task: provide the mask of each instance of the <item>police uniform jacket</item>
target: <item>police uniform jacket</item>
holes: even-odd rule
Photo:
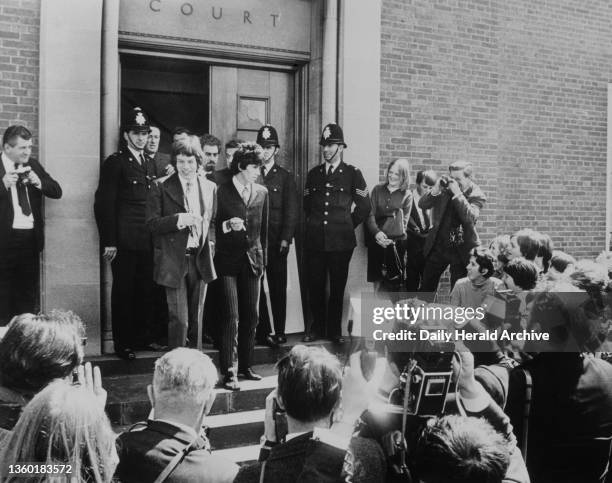
[[[290,243],[293,237],[298,217],[297,194],[297,190],[295,182],[291,173],[287,170],[274,163],[263,179],[263,181],[268,190],[269,198],[269,214],[268,237],[268,245],[272,247],[276,247],[284,240]]]
[[[108,157],[102,167],[99,184],[95,196],[94,209],[99,230],[102,247],[114,246],[118,248],[132,250],[151,250],[151,237],[150,232],[146,225],[146,200],[156,174],[154,163],[146,154],[144,166],[135,159],[130,150],[126,148]]]
[[[251,184],[251,195],[246,205],[231,180],[219,186],[217,190],[216,247],[214,262],[218,276],[231,276],[239,274],[246,255],[254,276],[261,276],[265,270],[266,261],[268,218],[268,190],[263,186],[256,183]],[[232,230],[224,231],[224,222],[235,217],[244,219],[246,230],[236,231]]]
[[[366,219],[371,209],[370,201],[366,183],[360,170],[351,165],[340,162],[330,177],[326,175],[327,163],[317,166],[308,172],[304,194],[304,208],[306,216],[306,232],[305,237],[309,249],[321,251],[343,251],[353,249],[356,245],[355,228]],[[354,202],[356,207],[351,211]]]
[[[187,270],[187,263],[185,257],[189,236],[189,228],[178,229],[177,225],[180,212],[186,214],[185,197],[178,173],[154,183],[148,198],[147,207],[147,223],[153,235],[154,257],[154,280],[160,285],[172,288],[178,288]],[[213,249],[209,243],[215,243],[216,185],[202,176],[197,176],[201,213],[203,220],[201,226],[201,239],[195,260],[200,277],[204,283],[208,283],[216,278],[213,262]]]
[[[419,208],[424,209],[433,208],[432,219],[433,225],[429,232],[424,245],[424,255],[428,256],[437,242],[444,248],[456,248],[461,263],[468,264],[470,251],[481,243],[475,228],[480,212],[486,202],[486,197],[480,188],[474,183],[466,191],[455,197],[446,189],[436,196],[426,192],[419,201]]]

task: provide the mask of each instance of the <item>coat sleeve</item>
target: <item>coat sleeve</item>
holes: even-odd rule
[[[98,188],[95,195],[95,200],[94,209],[98,225],[101,243],[102,247],[117,247],[117,207],[119,186],[121,174],[121,161],[117,156],[113,155],[104,162],[101,170]]]
[[[371,203],[366,183],[360,170],[355,169],[352,190],[352,198],[355,206],[351,214],[354,228],[366,220],[371,211]]]
[[[306,184],[305,185],[303,197],[303,206],[305,213],[306,217],[310,216],[311,211],[312,181],[312,171],[307,174]]]
[[[212,195],[213,201],[212,214],[210,220],[209,226],[208,237],[209,242],[216,243],[216,223],[217,201],[217,184],[213,188],[213,197]]]
[[[39,162],[35,160],[31,160],[30,164],[35,173],[37,174],[41,181],[41,192],[46,196],[53,199],[57,199],[61,198],[62,194],[62,190],[58,182],[53,179],[46,171]]]
[[[298,218],[298,208],[297,189],[295,181],[291,173],[286,173],[286,185],[283,190],[283,203],[284,217],[282,226],[280,239],[291,243],[293,238]]]
[[[460,218],[462,223],[474,225],[477,221],[480,211],[483,207],[486,201],[485,195],[481,193],[477,193],[469,196],[467,198],[462,194],[453,198],[452,201]]]
[[[175,214],[163,216],[163,198],[162,187],[160,183],[153,183],[147,197],[146,214],[146,223],[152,234],[157,235],[180,231],[177,226],[179,214]]]
[[[412,192],[408,191],[402,201],[402,205],[401,206],[403,214],[403,222],[404,232],[406,232],[408,225],[410,217],[410,212],[412,208]]]
[[[267,266],[267,260],[268,238],[268,230],[269,208],[269,195],[266,189],[264,203],[262,211],[262,216],[260,237],[263,254],[264,266]]]
[[[365,222],[366,227],[372,236],[375,236],[380,230],[376,223],[375,216],[376,212],[376,208],[378,201],[379,195],[378,197],[379,191],[378,186],[375,186],[372,191],[370,200],[371,204],[371,209],[369,214]]]

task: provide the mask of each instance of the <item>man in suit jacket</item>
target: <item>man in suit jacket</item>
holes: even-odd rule
[[[439,280],[445,269],[450,265],[451,281],[451,290],[457,280],[467,275],[467,266],[472,248],[476,247],[480,242],[475,226],[481,210],[486,202],[486,198],[483,192],[472,180],[472,164],[465,162],[459,161],[449,165],[449,177],[439,178],[430,193],[425,194],[420,200],[419,205],[422,210],[433,209],[433,225],[429,232],[424,245],[424,253],[426,260],[421,287],[421,292],[433,293],[437,291]],[[443,179],[448,183],[447,187],[440,186]]]
[[[266,270],[274,327],[275,337],[271,338],[271,327],[266,296],[263,288],[263,276],[262,283],[259,310],[259,321],[256,337],[259,343],[275,346],[286,342],[285,331],[287,295],[287,258],[298,218],[298,205],[296,184],[291,173],[275,162],[276,156],[280,148],[277,131],[273,126],[266,125],[259,129],[256,142],[263,148],[263,164],[261,168],[261,175],[258,181],[269,189],[268,256]]]
[[[416,187],[412,192],[412,200],[407,229],[406,250],[407,255],[406,260],[406,282],[405,287],[407,292],[416,292],[419,288],[421,283],[425,262],[425,257],[423,251],[424,246],[427,235],[431,226],[431,210],[422,210],[418,204],[422,196],[429,192],[435,183],[437,176],[434,171],[425,171],[419,170],[416,176]]]
[[[159,148],[161,136],[160,128],[152,124],[149,129],[151,129],[144,151],[154,162],[155,166],[155,170],[158,177],[168,176],[175,172],[174,168],[170,162],[170,156],[165,153],[159,152]]]
[[[260,174],[261,158],[261,147],[252,143],[244,143],[235,154],[232,169],[234,175],[230,181],[218,187],[217,196],[216,240],[217,244],[214,262],[221,284],[223,295],[223,317],[221,330],[220,365],[224,387],[231,390],[239,390],[237,378],[238,373],[251,380],[261,380],[260,376],[254,373],[251,368],[256,326],[258,322],[258,309],[260,290],[260,279],[264,272],[266,260],[268,221],[268,190],[264,187],[254,182]]]
[[[154,257],[154,281],[165,287],[169,313],[168,344],[171,348],[184,346],[187,339],[190,346],[201,348],[201,324],[205,289],[205,285],[216,278],[213,261],[215,235],[216,185],[196,173],[201,162],[199,140],[195,135],[186,140],[173,143],[172,163],[177,172],[154,185],[147,200],[147,223],[153,235]]]
[[[32,147],[32,134],[26,127],[14,125],[7,128],[3,135],[0,174],[2,181],[0,185],[0,326],[6,325],[14,315],[29,312],[39,312],[39,255],[44,245],[44,221],[42,209],[43,195],[58,200],[62,194],[60,186],[44,169],[37,160],[30,158]]]
[[[94,205],[104,259],[112,263],[113,282],[111,298],[112,326],[115,352],[119,357],[129,360],[135,358],[134,348],[145,345],[141,335],[151,323],[152,317],[153,265],[151,235],[146,225],[146,202],[148,193],[157,175],[154,163],[143,151],[148,139],[150,129],[148,118],[140,108],[134,108],[124,122],[122,130],[126,148],[109,156],[103,164]]]
[[[211,454],[210,444],[202,429],[215,397],[214,385],[217,379],[217,370],[209,357],[193,349],[180,348],[169,352],[156,361],[152,384],[147,389],[153,412],[148,421],[136,425],[118,437],[117,446],[120,461],[115,475],[121,482],[153,482],[166,470],[176,456],[185,453],[164,481],[168,483],[181,483],[193,481],[212,483],[232,482],[238,470],[237,465],[219,456]]]
[[[304,342],[309,342],[313,340],[317,331],[322,334],[326,331],[327,337],[337,343],[345,342],[341,334],[341,326],[344,292],[348,276],[350,260],[356,243],[355,228],[365,220],[370,213],[371,205],[366,183],[360,170],[342,160],[343,149],[347,148],[341,127],[334,122],[325,126],[319,143],[322,147],[325,163],[310,170],[307,176],[304,194],[304,207],[306,218],[306,231],[305,238],[307,242],[309,298],[313,321],[305,330]],[[326,284],[329,274],[329,300],[327,300]]]

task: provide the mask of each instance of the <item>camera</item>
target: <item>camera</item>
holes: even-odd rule
[[[444,188],[448,188],[451,179],[449,176],[445,175],[441,175],[439,181],[440,187]]]
[[[24,185],[29,183],[29,174],[31,170],[31,166],[18,166],[20,167],[16,168],[15,172],[18,176],[18,180],[17,183],[19,183],[24,184]]]
[[[286,412],[285,410],[281,408],[276,397],[274,397],[273,402],[273,417],[275,425],[276,441],[280,443],[285,441],[285,438],[288,432],[288,426]]]

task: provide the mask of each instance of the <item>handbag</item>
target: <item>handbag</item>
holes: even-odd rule
[[[383,231],[387,237],[392,239],[396,238],[400,238],[404,237],[405,233],[403,221],[404,215],[402,208],[398,208],[392,217],[388,217],[381,228],[381,231]]]
[[[382,283],[387,289],[398,290],[401,288],[405,280],[405,265],[398,252],[395,244],[394,244],[384,249],[383,258],[381,267]]]

